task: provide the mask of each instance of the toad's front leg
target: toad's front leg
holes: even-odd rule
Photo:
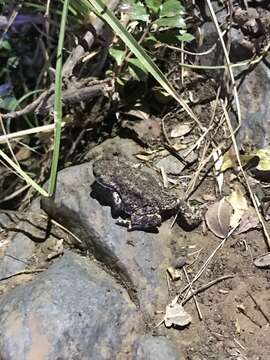
[[[192,206],[190,205],[186,202],[182,200],[179,200],[178,205],[177,219],[176,220],[177,222],[184,230],[189,231],[195,228],[201,223],[202,219],[202,217],[200,209],[196,206]]]
[[[153,230],[160,226],[162,222],[162,218],[160,214],[159,215],[159,210],[158,208],[146,207],[142,207],[144,208],[137,209],[131,214],[130,223],[128,230]]]

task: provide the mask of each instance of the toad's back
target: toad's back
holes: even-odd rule
[[[93,166],[93,171],[97,181],[102,185],[115,191],[118,192],[124,202],[129,205],[134,204],[137,206],[144,206],[148,205],[155,206],[161,209],[168,209],[176,206],[176,198],[165,191],[162,186],[157,180],[155,176],[144,170],[138,169],[131,163],[128,160],[114,157],[110,158],[105,157],[98,160],[96,160]]]

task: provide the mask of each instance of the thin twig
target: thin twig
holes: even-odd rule
[[[25,274],[29,274],[42,272],[48,269],[42,268],[41,269],[29,270],[25,270],[14,273],[10,275],[8,275],[4,277],[0,278],[0,281],[3,281],[11,278],[14,277]]]
[[[50,96],[53,91],[53,89],[49,89],[49,90],[44,91],[41,95],[30,104],[26,106],[26,107],[22,109],[17,111],[13,111],[6,114],[1,114],[3,120],[12,119],[29,114],[29,113],[34,111],[42,101],[43,101],[48,97]]]
[[[5,143],[6,143],[7,140],[15,140],[16,138],[20,138],[31,134],[42,133],[50,132],[54,130],[55,125],[53,124],[48,124],[50,125],[46,125],[32,128],[26,130],[18,131],[14,133],[9,134],[0,136],[0,144]],[[61,123],[62,127],[63,127],[67,124],[64,122]]]
[[[17,165],[18,166],[20,167],[19,162],[18,162],[16,157],[14,153],[11,145],[9,141],[5,127],[3,123],[3,121],[1,115],[0,116],[0,122],[2,131],[4,135],[1,136],[4,137],[6,141],[4,142],[8,144],[7,145],[14,161]]]
[[[252,190],[245,172],[243,169],[239,152],[236,140],[234,131],[225,105],[223,101],[221,99],[221,104],[223,109],[229,130],[231,134],[231,138],[233,143],[234,149],[239,167],[244,179],[248,189],[250,197],[257,214],[259,220],[262,226],[263,232],[265,236],[266,244],[269,251],[270,249],[270,237],[267,230],[262,216],[259,210],[257,202]]]
[[[24,211],[26,212],[21,212],[19,215],[30,215],[37,216],[43,219],[51,221],[51,223],[55,225],[71,236],[80,244],[84,243],[75,235],[75,234],[55,220],[51,218],[47,215],[42,215],[44,214],[28,211]],[[15,214],[18,216],[18,212],[14,210],[1,210],[1,213],[11,214]],[[19,222],[20,221],[24,219],[19,218]]]
[[[233,228],[229,231],[227,235],[214,250],[210,256],[207,259],[198,272],[191,282],[181,291],[181,294],[190,288],[190,286],[192,286],[195,281],[197,281],[206,269],[213,258],[219,249],[221,249],[230,236],[231,236],[238,226],[237,224],[237,226]],[[181,301],[183,302],[185,301],[185,297],[187,296],[187,292],[183,300]]]
[[[163,47],[176,51],[181,52],[188,55],[195,56],[202,56],[206,55],[210,53],[215,49],[216,45],[215,43],[210,49],[209,49],[205,51],[201,52],[191,52],[186,50],[181,47],[181,48],[174,46],[166,44],[158,44],[154,47],[157,48]]]
[[[269,316],[265,313],[261,306],[249,291],[247,291],[247,293],[253,301],[255,304],[257,308],[261,313],[265,319],[268,323],[269,324],[270,324],[270,320]]]
[[[211,16],[217,31],[223,50],[228,70],[231,80],[233,91],[236,106],[238,121],[238,126],[237,130],[240,127],[242,122],[241,117],[241,112],[239,99],[238,95],[237,88],[232,69],[231,64],[226,46],[217,19],[213,8],[210,0],[206,0],[207,2],[208,7],[210,11]]]
[[[192,285],[190,285],[190,281],[186,270],[184,265],[183,270],[183,271],[185,275],[187,281],[190,286],[191,295],[192,299],[193,297],[194,303],[195,304],[198,314],[199,318],[202,322],[203,316],[202,318],[202,314],[197,301],[194,290],[193,291]]]
[[[181,303],[183,305],[189,301],[193,296],[194,295],[196,295],[206,290],[216,284],[220,282],[234,277],[234,275],[224,275],[226,276],[222,276],[210,282],[195,290],[193,290],[193,293],[187,296]]]
[[[0,204],[4,202],[9,201],[12,199],[16,197],[29,188],[30,186],[31,185],[27,184],[26,185],[13,192],[13,193],[7,196],[2,199],[0,199]]]

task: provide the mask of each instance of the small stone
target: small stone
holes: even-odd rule
[[[110,359],[122,352],[122,348],[131,349],[143,322],[142,317],[126,292],[113,278],[89,259],[74,254],[67,251],[64,256],[53,264],[50,268],[39,275],[31,282],[17,287],[1,297],[0,302],[1,313],[0,318],[1,325],[0,332],[0,358],[7,359],[99,359]],[[123,339],[123,333],[129,333],[128,339]],[[100,354],[100,349],[104,349],[102,358]]]
[[[179,155],[183,158],[184,162],[182,162],[178,159],[175,156],[171,155],[168,156],[163,158],[156,163],[156,166],[164,169],[166,173],[174,175],[179,175],[186,166],[186,163],[193,163],[197,158],[197,156],[195,152],[191,152],[187,157],[184,156],[186,152],[186,150],[184,151],[179,151]]]
[[[180,354],[178,349],[176,350],[172,342],[164,337],[154,337],[150,335],[145,335],[138,339],[135,344],[135,349],[134,360],[180,360],[185,358]]]
[[[183,256],[181,256],[177,258],[174,263],[174,267],[177,269],[180,269],[187,264],[187,258]]]

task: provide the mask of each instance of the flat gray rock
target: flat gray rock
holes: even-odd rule
[[[0,333],[0,355],[1,359],[39,360],[74,359],[86,360],[91,359],[96,360],[111,359],[113,354],[119,354],[119,360],[128,358],[136,334],[143,330],[144,326],[141,316],[127,294],[126,290],[121,287],[103,270],[88,259],[68,252],[48,270],[36,277],[34,281],[16,288],[5,295],[0,300],[0,320],[1,324]]]
[[[156,162],[156,166],[157,166],[164,169],[166,173],[175,175],[179,175],[184,169],[186,167],[186,163],[181,162],[181,161],[174,156],[170,155],[169,155]],[[197,158],[197,154],[193,152],[192,152],[187,156],[185,158],[185,155],[186,151],[179,151],[178,154],[183,157],[184,161],[188,163],[193,163]]]
[[[97,200],[91,197],[91,186],[95,181],[92,171],[92,166],[91,162],[63,170],[59,172],[57,190],[54,201],[45,201],[43,207],[50,215],[77,235],[87,247],[91,254],[98,260],[103,262],[120,282],[127,288],[133,301],[152,317],[156,310],[164,309],[168,301],[166,274],[167,267],[171,265],[173,256],[170,250],[170,244],[175,238],[174,231],[183,231],[176,225],[174,229],[170,229],[170,221],[163,223],[158,234],[139,231],[128,232],[126,228],[116,224],[112,216],[110,207],[101,205]],[[133,142],[129,140],[125,142],[126,154],[129,154],[128,143],[132,144],[132,151],[134,151]],[[111,144],[110,151],[114,150]],[[110,146],[109,142],[104,146]]]
[[[135,343],[134,349],[135,351],[133,355],[133,360],[180,360],[185,358],[177,351],[172,342],[165,337],[155,337],[150,335],[146,335],[139,338]]]
[[[22,271],[26,268],[27,262],[31,257],[33,253],[35,245],[33,241],[28,237],[22,233],[18,233],[9,237],[9,243],[5,252],[0,259],[0,279],[4,278],[13,274],[17,272]]]
[[[70,359],[74,360],[145,359],[178,359],[176,350],[169,340],[161,337],[157,338],[145,334],[146,329],[152,329],[160,320],[160,315],[156,315],[156,311],[164,310],[169,300],[167,285],[166,269],[173,264],[174,256],[171,250],[182,246],[181,239],[183,230],[177,226],[170,228],[171,221],[164,222],[157,233],[148,233],[141,231],[128,232],[126,228],[118,225],[112,216],[110,207],[101,205],[95,198],[91,196],[94,179],[92,172],[92,161],[100,152],[113,151],[123,153],[134,161],[134,156],[141,148],[130,140],[114,139],[104,143],[89,153],[90,162],[63,170],[59,173],[55,198],[42,203],[44,208],[52,217],[71,231],[81,240],[80,248],[87,250],[89,257],[85,258],[68,251],[47,270],[35,276],[32,282],[27,278],[21,282],[18,276],[1,284],[18,285],[4,287],[5,294],[0,297],[0,358],[14,360],[47,359],[51,360]],[[37,256],[50,242],[46,232],[46,222],[42,225],[38,213],[41,212],[39,202],[32,204],[32,215],[18,224],[19,229],[24,231],[12,233],[0,263],[0,276],[5,277],[28,268],[44,267],[42,262],[38,262]],[[62,238],[51,235],[53,241]]]
[[[270,120],[269,116],[270,110],[270,105],[269,101],[270,93],[270,71],[267,65],[263,63],[259,63],[252,72],[244,75],[239,91],[239,96],[243,121],[237,136],[238,144],[245,145],[252,145],[259,149],[270,145]]]
[[[17,224],[11,221],[11,217],[8,221],[2,222],[0,219],[0,228],[7,232],[6,244],[1,248],[0,263],[0,279],[11,275],[17,272],[22,271],[30,264],[30,260],[34,252],[36,242],[37,244],[45,241],[47,236],[46,229],[46,224],[44,225],[40,216],[36,216],[31,210],[26,215],[21,215],[21,219],[19,222],[19,214],[17,219]]]

